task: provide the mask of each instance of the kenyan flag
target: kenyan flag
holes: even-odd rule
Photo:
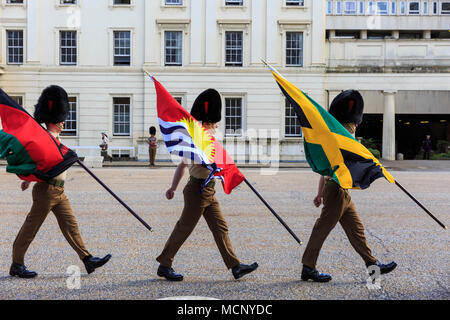
[[[8,165],[5,171],[16,174],[23,180],[41,182],[50,180],[65,171],[79,159],[76,153],[69,149],[58,141],[29,114],[0,88],[0,116],[2,123],[3,130],[0,131],[0,158],[6,158]]]

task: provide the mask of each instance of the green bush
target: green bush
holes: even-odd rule
[[[437,154],[433,154],[430,158],[432,160],[450,160],[450,153],[435,153]]]
[[[378,160],[381,156],[381,154],[379,150],[371,148],[368,148],[368,149]]]
[[[448,152],[448,148],[450,144],[450,142],[445,140],[438,140],[437,143],[437,152],[442,153],[446,153]]]
[[[363,144],[366,148],[371,149],[375,149],[376,151],[377,146],[375,142],[374,142],[372,138],[368,138],[370,139],[363,139],[361,140],[361,144]]]

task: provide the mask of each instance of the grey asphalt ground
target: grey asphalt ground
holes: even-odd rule
[[[183,204],[182,193],[183,181],[173,201],[165,200],[164,193],[170,184],[174,169],[168,168],[127,167],[94,169],[100,178],[122,197],[155,230],[150,233],[78,166],[69,170],[66,192],[71,202],[85,242],[92,254],[100,256],[110,252],[113,257],[109,263],[91,275],[86,274],[81,262],[62,236],[54,216],[50,214],[29,249],[25,264],[40,275],[35,279],[29,280],[8,277],[12,244],[31,205],[31,189],[21,193],[19,179],[0,168],[0,299],[157,299],[182,296],[210,297],[220,299],[437,299],[449,300],[450,296],[450,278],[449,233],[437,224],[395,186],[382,179],[376,180],[368,190],[351,192],[365,227],[368,241],[376,257],[383,262],[397,261],[398,267],[393,273],[382,276],[379,289],[369,289],[366,285],[367,275],[363,262],[350,245],[341,227],[337,226],[325,242],[318,264],[319,270],[333,274],[333,280],[325,284],[300,281],[301,258],[312,228],[321,210],[313,206],[312,200],[316,193],[318,176],[305,168],[282,168],[274,175],[262,175],[259,169],[242,169],[247,177],[305,244],[301,247],[244,184],[227,197],[220,186],[216,187],[217,195],[230,228],[230,237],[236,253],[244,263],[258,262],[260,266],[257,271],[236,282],[225,267],[206,224],[203,218],[175,258],[174,268],[185,275],[185,282],[171,283],[156,277],[157,263],[154,259],[161,251],[181,212]],[[430,167],[429,162],[419,162],[407,165],[386,164],[399,182],[446,224],[450,224],[450,162],[438,162]],[[79,266],[81,271],[80,289],[70,290],[67,286],[67,268],[72,265]]]

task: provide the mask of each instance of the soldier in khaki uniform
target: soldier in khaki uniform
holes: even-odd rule
[[[65,238],[78,255],[83,262],[88,273],[92,273],[97,268],[108,262],[111,257],[109,254],[102,258],[93,257],[86,248],[80,234],[77,222],[71,208],[69,201],[64,192],[64,186],[66,178],[66,172],[63,173],[47,182],[36,183],[33,188],[32,194],[33,198],[33,205],[26,219],[13,244],[13,261],[10,271],[10,276],[17,276],[21,278],[34,278],[38,273],[29,271],[24,264],[24,258],[27,250],[50,211],[54,212],[60,228]],[[60,141],[59,135],[63,129],[69,110],[68,97],[66,92],[63,88],[56,86],[50,86],[44,90],[36,106],[34,117],[38,123],[46,123],[47,129],[54,138]],[[23,191],[29,188],[31,182],[23,182],[21,186]]]
[[[364,232],[364,228],[348,190],[342,188],[330,177],[325,177],[321,176],[319,183],[318,193],[314,200],[315,207],[319,207],[323,203],[322,211],[314,226],[308,243],[302,258],[303,268],[301,278],[305,281],[310,279],[317,282],[327,282],[332,279],[330,275],[321,273],[316,270],[316,265],[320,250],[324,242],[331,231],[336,225],[339,222],[343,228],[351,244],[364,261],[367,267],[374,265],[379,267],[381,274],[391,272],[397,266],[395,262],[387,264],[381,264],[373,255],[367,243]],[[354,136],[356,128],[362,121],[364,103],[362,97],[358,91],[352,90],[347,90],[338,95],[333,101],[330,107],[330,113]]]
[[[200,194],[201,187],[211,171],[202,165],[192,164],[189,167],[190,178],[183,191],[184,197],[184,209],[162,252],[156,259],[160,264],[157,272],[158,276],[163,277],[170,281],[182,281],[184,276],[173,271],[172,264],[175,256],[182,245],[189,236],[202,216],[204,217],[213,235],[218,248],[227,268],[232,270],[233,278],[238,279],[247,274],[253,271],[259,266],[256,262],[251,265],[242,264],[233,251],[228,233],[228,226],[223,216],[218,202],[215,196],[215,182],[211,181]],[[207,129],[213,136],[217,127],[216,123],[220,122],[221,118],[221,98],[219,93],[213,89],[208,89],[199,96],[196,100],[190,113],[194,118],[203,123],[203,127]],[[167,189],[166,196],[168,200],[172,199],[177,188],[188,166],[187,160],[181,162],[178,166],[175,172],[171,188]]]

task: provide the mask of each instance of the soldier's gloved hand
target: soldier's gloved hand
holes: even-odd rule
[[[21,190],[24,191],[28,189],[30,185],[30,182],[26,181],[23,181],[21,185]]]

